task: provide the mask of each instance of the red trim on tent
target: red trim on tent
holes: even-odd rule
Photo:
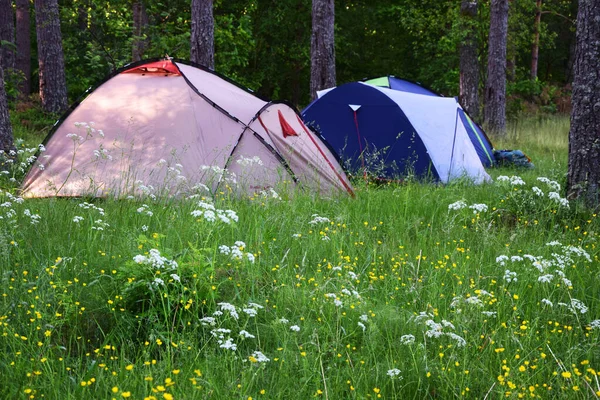
[[[298,135],[291,126],[285,119],[283,115],[279,109],[278,111],[278,115],[283,134],[283,137],[286,138],[290,136],[298,136]]]
[[[302,127],[319,151],[323,157],[327,162],[338,178],[351,196],[354,197],[355,195],[353,191],[349,186],[344,180],[332,164],[325,154],[321,148],[312,136],[307,128],[303,122],[297,114],[296,116]]]
[[[141,65],[125,71],[121,73],[136,73],[140,74],[151,73],[155,73],[180,75],[179,71],[172,61],[168,60],[162,60]]]

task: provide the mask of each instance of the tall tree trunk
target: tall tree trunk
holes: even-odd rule
[[[334,29],[335,15],[334,0],[312,0],[312,26],[311,49],[311,74],[310,93],[313,100],[317,97],[317,91],[327,88],[332,87],[336,85],[335,46]]]
[[[479,79],[479,67],[477,51],[477,41],[474,26],[475,19],[477,15],[477,0],[463,0],[461,3],[461,18],[464,20],[462,25],[466,31],[464,39],[460,46],[460,87],[459,100],[462,106],[472,118],[478,119],[479,113],[479,99],[478,95]]]
[[[0,63],[0,170],[5,169],[4,160],[8,158],[13,158],[15,157],[9,153],[14,149],[12,129],[9,116],[7,98],[4,86],[4,77],[3,70]],[[0,54],[0,61],[2,61],[2,57]]]
[[[536,80],[538,75],[539,48],[540,36],[541,15],[542,7],[542,0],[536,0],[536,10],[534,24],[534,34],[532,47],[531,66],[530,76],[531,80]]]
[[[48,112],[59,113],[63,111],[67,108],[67,93],[65,73],[63,51],[57,0],[35,0],[38,56],[39,68],[40,93],[43,109]]]
[[[12,7],[11,0],[0,0],[0,41],[5,41],[11,44],[0,45],[0,49],[2,60],[2,66],[7,73],[15,67],[15,49],[14,45],[15,43],[14,32],[15,28],[14,15]]]
[[[569,137],[569,161],[567,191],[569,198],[582,198],[588,206],[595,207],[600,206],[600,71],[598,67],[600,63],[600,2],[596,0],[579,0],[579,7],[577,19],[577,38],[572,99],[571,127]]]
[[[191,7],[191,61],[214,70],[214,29],[213,6],[213,0],[192,0]]]
[[[132,55],[133,61],[140,61],[143,57],[147,45],[147,41],[143,37],[148,24],[148,18],[144,4],[142,0],[136,0],[133,4],[133,32]]]
[[[24,78],[19,85],[19,90],[22,96],[28,96],[31,92],[31,49],[30,26],[30,11],[29,13],[30,4],[30,0],[16,0],[16,42],[17,48],[16,65],[16,69],[22,73]]]
[[[492,133],[504,135],[506,131],[506,82],[508,15],[509,8],[508,4],[508,0],[492,0],[491,4],[490,21],[490,28],[488,44],[488,55],[487,76],[485,92],[485,121],[488,128]]]

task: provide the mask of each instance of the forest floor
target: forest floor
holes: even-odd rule
[[[306,194],[255,195],[241,199],[222,194],[178,200],[163,197],[123,200],[19,199],[6,176],[0,194],[0,398],[272,399],[422,398],[596,398],[600,396],[599,220],[596,214],[564,199],[568,143],[568,118],[551,118],[515,122],[506,138],[497,141],[496,148],[522,149],[535,163],[535,169],[492,169],[493,182],[477,186],[462,182],[443,186],[413,182],[383,185],[355,181],[356,197],[326,199]],[[34,148],[42,140],[28,128],[18,127],[19,149]],[[206,212],[209,203],[225,217],[213,219]]]

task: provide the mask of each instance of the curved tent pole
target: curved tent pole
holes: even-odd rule
[[[455,126],[453,140],[449,169],[448,174],[448,181],[450,180],[453,163],[454,154],[456,138],[457,134],[458,118],[459,120],[458,106],[456,109]]]
[[[229,164],[234,152],[243,136],[246,130],[253,132],[253,134],[276,158],[290,174],[295,183],[297,179],[291,168],[285,159],[270,145],[269,145],[261,135],[250,127],[249,124],[258,117],[260,121],[259,113],[266,107],[263,107],[247,125],[236,117],[232,115],[227,111],[198,90],[185,75],[178,66],[176,62],[173,62],[180,74],[188,85],[196,94],[222,113],[231,119],[244,127],[233,149],[230,153],[225,163],[224,168]],[[222,180],[219,180],[215,190],[217,190]],[[213,74],[213,71],[206,69],[202,69]],[[261,125],[266,129],[261,120]]]

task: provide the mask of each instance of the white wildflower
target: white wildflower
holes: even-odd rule
[[[541,303],[550,307],[553,307],[553,303],[549,300],[545,298],[541,300]]]
[[[411,334],[406,334],[408,335],[402,335],[400,338],[400,343],[404,345],[410,345],[414,343],[415,341],[415,336]]]
[[[387,371],[387,375],[391,377],[392,378],[399,376],[401,372],[399,369],[395,368],[394,368]]]
[[[467,205],[465,201],[460,200],[456,202],[449,205],[448,208],[450,210],[459,210],[464,208],[468,206]]]
[[[261,363],[265,363],[270,361],[270,359],[266,357],[263,353],[259,351],[255,351],[252,355],[256,361],[256,362]]]
[[[253,339],[256,337],[245,330],[241,330],[238,334],[244,338],[249,338]]]

